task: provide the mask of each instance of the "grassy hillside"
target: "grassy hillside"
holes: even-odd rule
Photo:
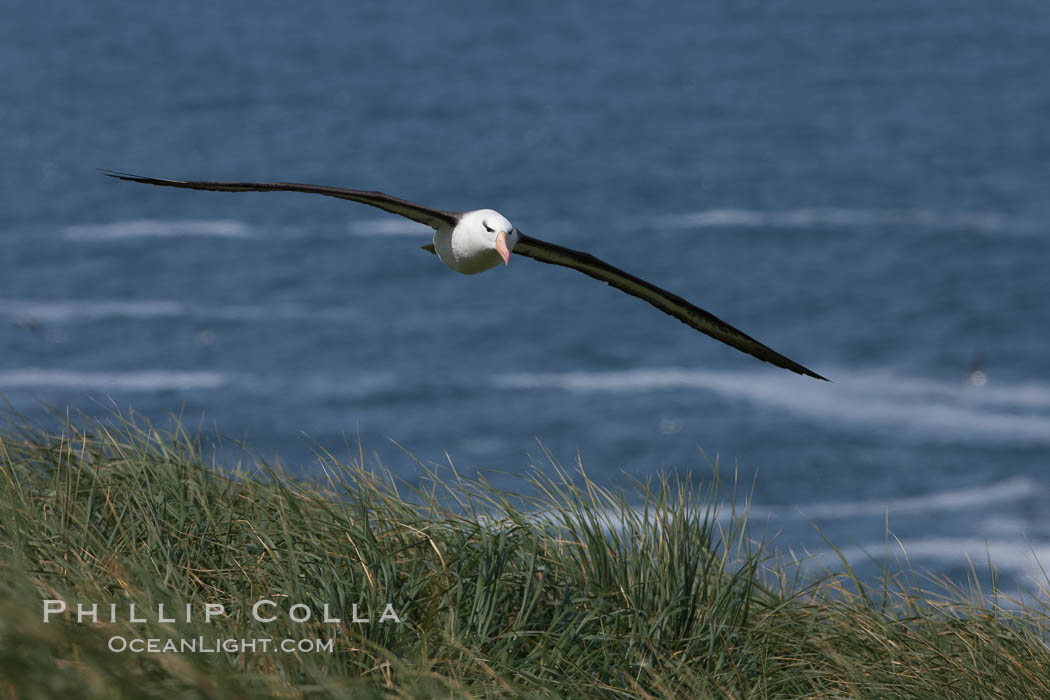
[[[935,595],[890,574],[872,590],[845,574],[802,585],[790,569],[779,569],[748,536],[743,521],[711,518],[713,490],[666,481],[638,489],[645,507],[631,507],[578,472],[530,476],[530,500],[504,495],[478,481],[429,477],[411,494],[387,474],[323,458],[324,479],[312,485],[266,470],[250,478],[207,464],[194,437],[179,431],[169,435],[126,421],[65,426],[57,433],[13,425],[0,434],[0,697],[575,697],[1050,697],[1047,609],[998,605],[982,595],[941,585]],[[195,639],[198,651],[162,651]],[[264,639],[291,649],[259,648]],[[403,620],[378,621],[384,610]],[[153,642],[157,652],[132,650]]]

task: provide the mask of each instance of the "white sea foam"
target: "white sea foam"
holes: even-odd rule
[[[610,372],[518,373],[492,379],[498,387],[521,389],[554,389],[585,392],[707,391],[821,421],[836,421],[893,430],[930,439],[948,439],[970,441],[1011,441],[1050,443],[1050,386],[1039,383],[973,386],[961,381],[957,383],[905,377],[886,371],[849,371],[829,372],[835,383],[822,383],[783,373],[761,372],[726,372],[664,368]]]
[[[1014,220],[994,213],[968,212],[942,212],[924,209],[904,210],[876,210],[833,208],[803,208],[784,210],[758,210],[723,208],[699,211],[685,214],[664,216],[660,219],[665,226],[684,228],[727,227],[753,227],[776,228],[894,226],[905,226],[929,229],[1029,233],[1032,229],[1030,222]]]
[[[152,392],[168,390],[178,391],[219,388],[228,382],[228,377],[222,373],[203,371],[147,370],[118,372],[112,371],[75,371],[34,368],[0,370],[0,392],[15,389],[73,389],[105,391]]]
[[[0,299],[0,315],[21,319],[31,319],[36,321],[56,323],[75,321],[90,321],[112,318],[125,318],[142,319],[183,315],[187,310],[178,302],[157,300],[137,301],[123,301],[103,300],[93,301],[63,300],[45,301]]]
[[[247,225],[241,221],[225,219],[207,220],[177,220],[173,221],[144,219],[105,223],[67,226],[64,230],[64,236],[67,240],[82,241],[98,241],[143,238],[202,236],[240,238],[251,237],[252,233]]]
[[[275,304],[271,305],[194,305],[187,308],[187,315],[206,320],[257,321],[288,320],[304,320],[333,322],[354,320],[360,317],[359,312],[351,308],[323,307],[319,308],[293,304]]]
[[[852,565],[873,561],[881,565],[888,553],[889,563],[906,561],[916,568],[921,568],[930,564],[964,566],[968,567],[972,564],[977,571],[987,570],[988,561],[1001,572],[1008,572],[1021,579],[1046,584],[1040,568],[1050,562],[1050,541],[1029,541],[1022,537],[997,538],[933,536],[903,538],[899,543],[891,538],[888,552],[885,541],[839,548],[838,552],[828,551],[815,555],[816,562],[832,569],[840,567],[840,556]]]
[[[1013,502],[1041,494],[1045,491],[1040,484],[1028,477],[1015,476],[990,484],[965,488],[944,490],[915,496],[857,501],[843,501],[817,502],[795,506],[766,506],[751,504],[748,509],[749,519],[802,519],[807,520],[852,518],[870,516],[903,515],[960,510],[975,510],[985,506]]]
[[[361,236],[424,236],[432,235],[433,230],[422,224],[400,217],[381,218],[353,221],[348,224],[349,231],[352,235]]]
[[[298,320],[303,319],[329,321],[351,320],[359,315],[350,308],[317,308],[294,304],[252,305],[224,305],[190,304],[169,300],[149,300],[129,301],[107,300],[32,300],[0,299],[0,315],[22,321],[28,320],[51,323],[89,322],[114,319],[144,320],[173,317],[185,317],[203,320],[255,321],[260,320]]]

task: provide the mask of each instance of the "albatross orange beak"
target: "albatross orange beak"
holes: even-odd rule
[[[503,260],[505,264],[509,264],[510,251],[507,246],[506,237],[506,233],[503,231],[499,231],[496,237],[495,246],[497,251]]]

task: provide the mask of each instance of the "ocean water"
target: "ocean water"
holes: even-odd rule
[[[757,532],[781,548],[829,556],[818,530],[857,564],[901,543],[914,565],[961,579],[992,556],[1008,589],[1035,590],[1050,548],[1050,180],[1050,7],[1044,3],[757,2],[572,4],[563,6],[406,2],[371,8],[348,3],[34,3],[14,1],[0,26],[0,139],[0,396],[21,413],[134,411],[163,425],[171,414],[249,444],[287,467],[309,475],[320,447],[347,459],[363,448],[409,481],[420,474],[414,459],[491,473],[500,485],[552,455],[614,488],[657,473],[738,478]],[[515,257],[510,266],[472,277],[457,276],[420,249],[430,230],[364,206],[309,195],[205,193],[146,187],[102,177],[97,167],[187,179],[285,180],[380,190],[446,209],[496,208],[529,235],[589,251],[689,299],[834,382],[823,384],[756,361],[578,273]]]

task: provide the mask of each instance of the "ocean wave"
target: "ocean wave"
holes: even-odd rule
[[[582,392],[708,391],[808,418],[873,426],[928,438],[973,441],[1027,441],[1044,444],[1050,442],[1050,385],[1037,383],[973,386],[961,381],[957,383],[905,377],[886,371],[830,371],[835,383],[820,383],[777,372],[722,372],[666,368],[606,372],[520,373],[493,378],[496,387],[514,389],[551,389]]]
[[[22,321],[34,321],[48,323],[69,323],[119,319],[146,320],[161,318],[183,317],[201,320],[250,321],[294,320],[345,321],[357,319],[360,314],[353,309],[332,307],[318,308],[294,304],[250,305],[227,305],[191,304],[168,300],[119,301],[115,300],[33,300],[0,299],[0,315]]]
[[[433,234],[433,230],[422,224],[400,217],[390,217],[373,219],[352,221],[348,225],[348,229],[351,234],[357,236],[414,236],[427,237]]]
[[[1031,233],[1031,224],[992,213],[970,212],[942,212],[924,209],[904,210],[876,210],[833,208],[803,208],[783,210],[758,210],[722,208],[661,217],[662,225],[679,228],[734,227],[794,228],[821,227],[906,226],[933,229],[997,232]]]
[[[249,227],[241,221],[227,219],[205,220],[165,220],[139,219],[97,224],[71,225],[64,228],[64,239],[75,241],[98,241],[143,238],[153,238],[199,236],[238,238],[253,237]]]
[[[73,389],[105,391],[152,392],[171,390],[177,391],[220,388],[229,382],[229,378],[221,373],[205,371],[149,370],[117,372],[111,371],[76,371],[35,368],[0,370],[0,392],[15,389]]]
[[[90,321],[112,318],[125,318],[142,319],[176,316],[185,314],[185,308],[181,303],[170,301],[116,301],[104,300],[92,301],[66,300],[45,301],[0,299],[0,315],[21,319],[55,323],[74,321]]]
[[[1001,538],[985,538],[973,536],[922,536],[918,537],[891,538],[888,550],[885,541],[842,547],[834,551],[825,551],[815,554],[813,561],[830,569],[837,569],[844,558],[852,567],[869,561],[880,565],[888,558],[890,564],[907,562],[916,569],[930,564],[974,567],[978,572],[987,570],[989,560],[997,570],[1008,572],[1021,580],[1045,585],[1046,579],[1042,571],[1043,563],[1050,561],[1050,542],[1030,541],[1021,537]]]
[[[345,374],[313,373],[262,376],[243,372],[229,373],[199,370],[174,370],[80,371],[31,367],[0,370],[0,395],[13,391],[92,391],[103,393],[125,392],[143,394],[171,391],[195,391],[221,388],[245,396],[293,396],[312,401],[353,398],[362,399],[381,395],[401,385],[396,372],[365,372]]]
[[[951,489],[915,496],[857,501],[841,501],[817,502],[792,506],[766,506],[751,504],[747,510],[750,519],[801,519],[808,520],[853,518],[871,516],[920,514],[934,512],[975,509],[989,505],[1013,502],[1042,493],[1044,489],[1035,480],[1022,476],[1014,476],[995,483],[959,489]]]

